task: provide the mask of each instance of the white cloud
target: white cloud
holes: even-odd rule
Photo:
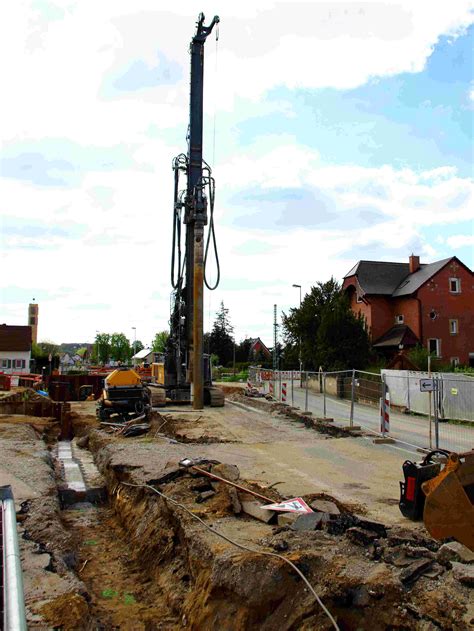
[[[96,153],[118,145],[130,153],[131,167],[105,171],[80,163],[80,178],[70,187],[39,187],[26,180],[1,178],[1,213],[31,223],[40,222],[49,230],[41,237],[25,233],[4,236],[6,262],[18,289],[49,292],[40,304],[40,336],[60,341],[93,339],[96,329],[129,331],[136,325],[138,338],[148,343],[156,330],[167,328],[170,289],[169,276],[172,194],[171,157],[184,150],[188,111],[188,45],[198,12],[203,9],[209,19],[217,10],[221,16],[218,68],[215,74],[215,45],[213,36],[206,45],[206,113],[212,117],[213,109],[232,109],[238,102],[258,99],[267,90],[279,86],[352,88],[374,77],[422,70],[440,34],[457,34],[469,22],[467,2],[434,3],[270,2],[211,3],[206,0],[170,5],[162,0],[75,2],[44,5],[16,3],[2,6],[0,46],[3,60],[1,138],[11,152],[28,143],[40,148],[47,139],[64,139]],[[469,197],[472,186],[449,166],[429,171],[399,170],[392,167],[368,168],[324,164],[317,151],[297,145],[292,137],[278,131],[262,145],[226,147],[228,157],[215,169],[218,187],[216,216],[223,275],[222,286],[212,296],[206,292],[206,309],[216,309],[223,298],[229,308],[238,335],[261,334],[270,344],[274,302],[284,309],[297,302],[292,283],[302,283],[303,289],[332,275],[341,278],[361,255],[377,243],[387,258],[404,259],[414,246],[422,256],[436,258],[441,244],[429,245],[420,235],[424,226],[449,224],[470,219]],[[290,221],[269,230],[274,219],[270,207],[268,220],[252,228],[246,226],[238,196],[253,189],[268,194],[280,188],[323,193],[335,217],[333,224],[298,225]],[[158,50],[184,71],[175,84],[111,95],[103,91],[108,81],[138,60],[153,68]],[[347,228],[355,208],[373,207],[379,215],[358,229]],[[18,299],[5,306],[4,318],[13,323],[25,321],[25,304]],[[266,246],[245,255],[247,242],[261,241]],[[278,104],[291,117],[291,102]],[[69,234],[50,233],[53,228],[63,227]]]
[[[450,248],[456,249],[464,247],[470,247],[468,246],[474,247],[474,235],[454,235],[447,238],[446,240]]]

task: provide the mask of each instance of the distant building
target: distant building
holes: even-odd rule
[[[28,309],[28,324],[31,328],[32,342],[36,344],[37,340],[38,322],[39,308],[38,304],[34,303],[30,303]]]
[[[474,276],[472,271],[455,256],[428,264],[421,264],[418,256],[411,255],[408,263],[372,261],[359,261],[344,278],[343,288],[349,297],[351,309],[357,314],[362,314],[365,318],[374,347],[390,358],[400,351],[405,351],[419,344],[426,348],[443,363],[455,365],[460,364],[474,366]]]
[[[132,360],[132,365],[137,366],[146,364],[148,365],[153,363],[155,354],[151,348],[145,348],[133,355]]]
[[[249,359],[252,360],[257,358],[262,357],[266,359],[270,359],[272,355],[270,351],[259,337],[250,339],[251,344],[249,352]]]
[[[2,324],[0,327],[0,371],[7,374],[22,373],[29,373],[30,369],[32,338],[31,326],[18,326]]]

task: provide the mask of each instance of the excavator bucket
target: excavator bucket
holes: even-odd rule
[[[443,469],[438,475],[422,484],[422,489],[426,496],[423,517],[424,524],[430,534],[436,539],[454,538],[474,552],[474,450],[462,454],[450,453]]]

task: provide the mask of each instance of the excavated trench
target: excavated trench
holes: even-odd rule
[[[469,591],[460,590],[452,577],[433,560],[439,544],[414,533],[390,529],[355,516],[333,498],[341,514],[319,530],[293,530],[291,525],[266,524],[240,512],[243,496],[227,485],[178,468],[181,447],[158,439],[117,439],[98,430],[93,421],[80,420],[73,425],[84,447],[74,449],[89,488],[104,487],[105,494],[80,495],[73,502],[60,478],[59,485],[62,509],[59,513],[52,497],[46,524],[33,509],[27,518],[28,537],[38,542],[46,542],[52,555],[52,571],[73,573],[76,582],[74,590],[42,608],[40,613],[54,629],[123,629],[151,631],[155,629],[223,629],[242,630],[331,629],[330,622],[296,573],[281,559],[239,549],[210,532],[215,530],[250,548],[284,554],[303,572],[338,622],[340,629],[420,629],[466,629],[469,623],[466,618]],[[407,567],[391,562],[404,556],[410,563],[430,559],[439,567],[440,577],[401,582],[400,571]],[[185,506],[209,525],[210,531],[177,506],[142,485],[150,485]],[[275,501],[281,499],[276,491],[248,481],[241,482]],[[154,469],[142,456],[151,450],[162,459]],[[100,474],[101,482],[89,468],[91,455]],[[209,498],[199,504],[196,497],[212,490]],[[139,453],[135,458],[126,455],[136,448]],[[306,496],[308,503],[317,496]]]

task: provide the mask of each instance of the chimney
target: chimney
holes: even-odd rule
[[[420,267],[420,257],[412,254],[409,258],[409,272],[412,273],[416,272]]]

